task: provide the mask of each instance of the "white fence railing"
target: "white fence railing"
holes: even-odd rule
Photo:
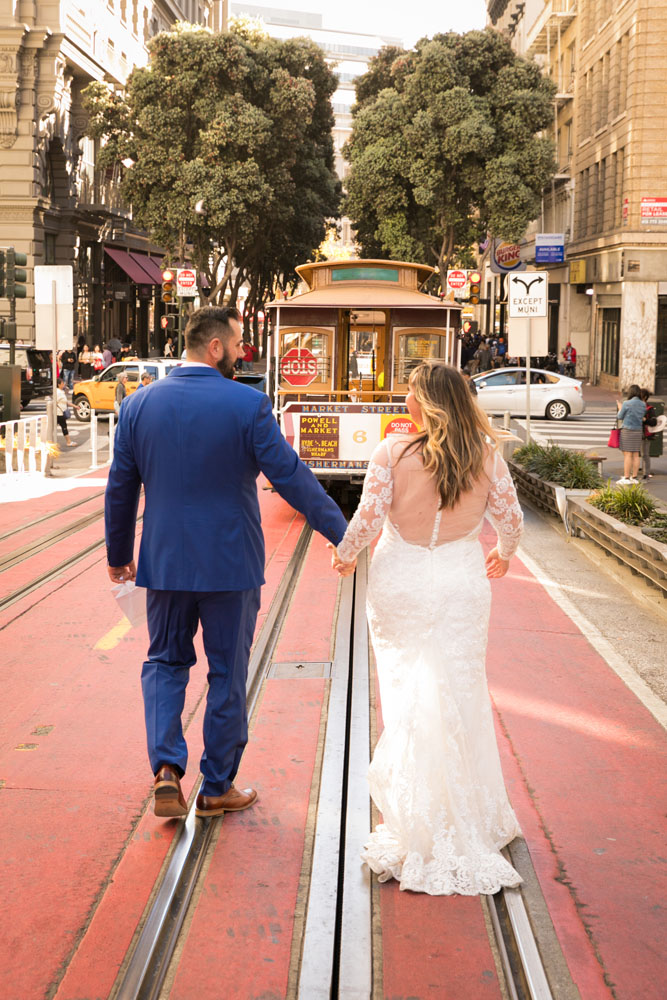
[[[45,414],[28,418],[21,418],[0,423],[0,474],[45,472],[48,451],[47,418]]]

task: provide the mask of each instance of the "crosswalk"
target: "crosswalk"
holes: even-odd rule
[[[584,450],[606,448],[611,429],[615,426],[616,407],[613,405],[605,407],[590,407],[582,415],[570,416],[565,421],[551,421],[544,419],[531,419],[531,437],[536,443],[545,445],[552,443],[573,450]],[[525,418],[520,418],[515,422],[525,430],[526,424]]]

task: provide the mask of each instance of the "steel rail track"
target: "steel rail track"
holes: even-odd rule
[[[488,897],[490,914],[507,986],[511,1000],[554,1000],[520,889],[506,888],[493,896]]]
[[[86,528],[104,515],[104,508],[102,507],[78,520],[53,531],[49,534],[37,539],[10,553],[0,560],[0,573],[11,568],[25,559],[37,554],[78,531]]]
[[[110,993],[110,1000],[157,1000],[170,964],[216,825],[215,819],[195,817],[194,795],[193,803],[178,833],[168,863],[161,877],[158,889],[145,917],[143,928],[130,950],[128,959]],[[271,664],[272,657],[309,547],[312,531],[308,525],[304,525],[250,657],[246,690],[248,716],[252,715],[264,680]]]
[[[77,501],[55,511],[50,512],[27,523],[11,530],[0,535],[0,542],[5,540],[26,530],[46,521],[92,501],[103,495],[105,491],[102,490],[86,498]]]

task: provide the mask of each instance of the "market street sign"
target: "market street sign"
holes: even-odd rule
[[[547,317],[548,289],[548,272],[542,271],[524,272],[521,276],[515,274],[508,277],[508,284],[509,318]]]

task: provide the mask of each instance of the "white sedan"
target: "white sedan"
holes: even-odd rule
[[[577,415],[583,413],[585,408],[580,381],[570,377],[539,369],[531,369],[530,394],[530,415],[555,420],[565,420],[570,414]],[[496,369],[476,375],[473,380],[477,389],[478,402],[487,413],[498,414],[527,415],[525,368],[509,367]]]

